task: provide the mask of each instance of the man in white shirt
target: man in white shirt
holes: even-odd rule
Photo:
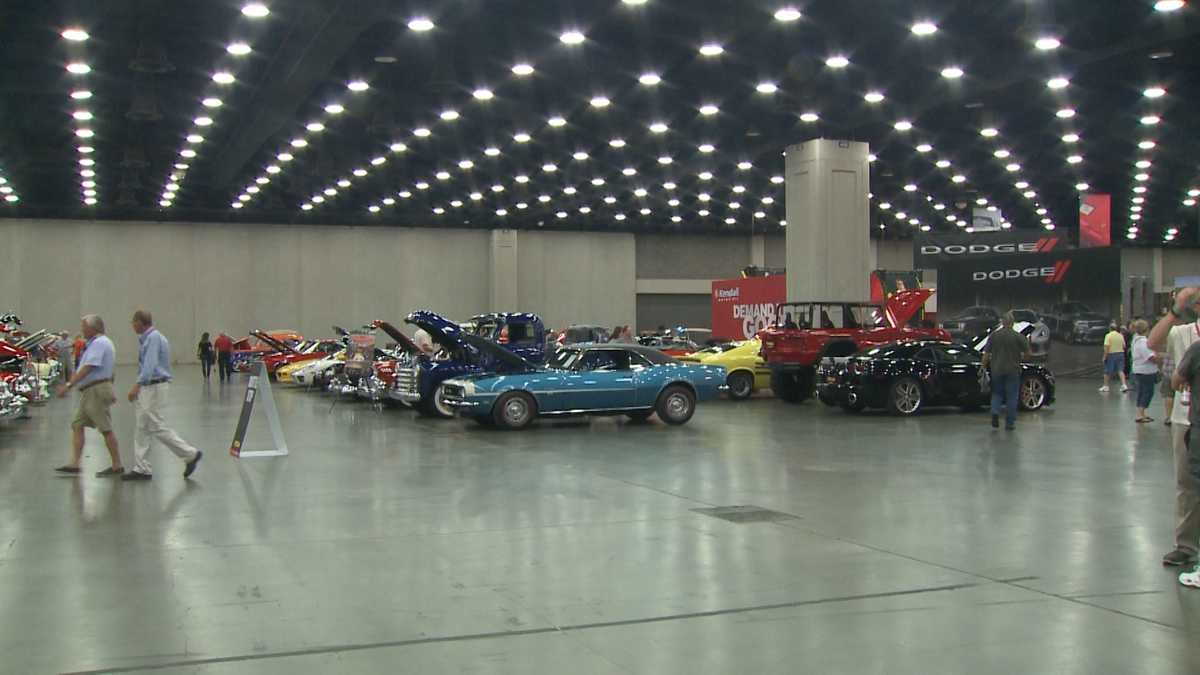
[[[1188,465],[1188,451],[1184,438],[1189,426],[1190,393],[1182,393],[1175,397],[1171,418],[1171,427],[1176,483],[1176,516],[1175,549],[1163,556],[1162,563],[1168,566],[1184,566],[1196,562],[1200,543],[1200,486],[1190,473]],[[1171,308],[1151,329],[1148,340],[1151,349],[1167,352],[1171,361],[1178,364],[1189,347],[1200,338],[1200,287],[1184,288],[1177,293]]]

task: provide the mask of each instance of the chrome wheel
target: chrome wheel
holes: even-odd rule
[[[736,372],[731,374],[727,378],[727,382],[729,397],[735,400],[743,400],[749,398],[753,392],[753,380],[752,376],[744,372]]]
[[[493,417],[499,426],[509,429],[520,429],[529,425],[536,415],[535,402],[530,396],[522,392],[510,392],[502,397],[497,403],[493,413]]]
[[[903,379],[894,384],[892,390],[892,406],[895,412],[904,415],[911,415],[918,411],[922,403],[923,395],[920,386],[916,381],[909,379]]]
[[[686,396],[680,393],[674,393],[666,399],[665,406],[670,417],[677,419],[685,415],[690,405]]]
[[[1021,384],[1020,394],[1019,399],[1021,407],[1026,410],[1036,410],[1041,408],[1044,404],[1046,397],[1046,388],[1045,384],[1041,378],[1035,376],[1024,379]]]
[[[659,419],[668,424],[677,425],[686,423],[693,416],[695,409],[695,396],[689,389],[681,385],[672,385],[661,393],[656,405],[656,409]]]
[[[454,410],[443,402],[444,390],[444,384],[437,387],[434,393],[434,408],[439,416],[448,418],[454,416]]]

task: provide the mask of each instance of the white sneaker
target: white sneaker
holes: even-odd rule
[[[1194,588],[1200,588],[1200,567],[1198,567],[1190,572],[1180,573],[1178,579],[1180,584],[1186,586]]]
[[[1102,386],[1097,390],[1102,393],[1106,393],[1110,391],[1109,387],[1105,385],[1106,386]]]
[[[1126,392],[1130,391],[1130,387],[1127,385],[1122,385],[1121,390],[1122,393],[1126,393]]]

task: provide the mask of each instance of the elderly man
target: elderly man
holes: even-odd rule
[[[201,452],[186,442],[165,424],[163,417],[171,376],[169,342],[153,325],[151,314],[144,310],[138,310],[133,314],[132,327],[139,336],[139,368],[136,382],[128,394],[128,400],[134,404],[136,420],[134,438],[135,464],[132,471],[122,476],[122,480],[133,481],[152,479],[152,467],[147,457],[152,439],[157,439],[185,463],[184,478],[191,476],[202,456]]]
[[[1031,355],[1030,345],[1027,339],[1013,329],[1014,315],[1010,310],[1002,316],[1002,326],[991,333],[982,358],[983,367],[989,369],[991,374],[991,427],[999,428],[999,416],[1003,406],[1005,414],[1005,430],[1014,430],[1019,404],[1018,398],[1021,375],[1021,361]]]
[[[79,474],[85,427],[95,428],[103,435],[111,460],[111,466],[97,473],[98,478],[124,474],[117,438],[113,432],[110,408],[116,400],[112,385],[115,353],[112,341],[105,335],[104,321],[98,315],[88,315],[81,318],[81,331],[86,340],[86,346],[80,357],[77,370],[57,392],[60,397],[72,389],[78,389],[80,393],[79,403],[72,423],[73,443],[71,458],[68,464],[58,467],[55,471],[65,474]]]
[[[1186,440],[1190,422],[1189,409],[1197,404],[1190,404],[1190,397],[1195,393],[1188,389],[1174,398],[1172,413],[1170,417],[1176,486],[1175,515],[1175,548],[1163,555],[1162,564],[1168,566],[1186,566],[1195,563],[1200,545],[1200,486],[1189,470],[1188,461],[1189,453]],[[1200,288],[1187,288],[1178,292],[1170,309],[1151,329],[1148,338],[1150,348],[1157,351],[1166,351],[1169,360],[1178,366],[1191,345],[1200,339]],[[1191,382],[1185,378],[1173,379],[1173,386]]]

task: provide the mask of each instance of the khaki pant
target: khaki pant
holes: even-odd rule
[[[110,410],[115,400],[114,390],[111,382],[101,382],[88,386],[80,391],[78,406],[72,424],[72,428],[91,427],[103,433],[107,433],[113,430]]]
[[[1200,549],[1200,487],[1191,475],[1188,458],[1189,452],[1184,437],[1189,427],[1175,422],[1172,426],[1172,434],[1176,483],[1176,528],[1175,532],[1176,548],[1195,555]],[[1200,439],[1193,439],[1194,444]],[[1200,435],[1200,427],[1196,431]]]
[[[166,404],[170,384],[164,383],[142,387],[138,396],[134,403],[136,419],[134,437],[135,464],[133,468],[135,472],[151,475],[152,469],[148,456],[151,440],[157,440],[183,461],[190,462],[197,456],[198,451],[165,424],[162,411]]]

